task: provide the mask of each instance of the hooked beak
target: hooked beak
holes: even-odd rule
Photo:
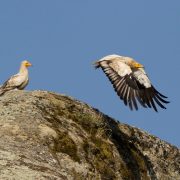
[[[26,65],[26,67],[28,67],[32,66],[32,65],[29,61]]]
[[[142,64],[138,63],[133,63],[133,66],[136,68],[144,68],[144,66]]]

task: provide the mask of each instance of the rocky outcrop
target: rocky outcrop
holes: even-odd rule
[[[118,122],[86,104],[63,95],[59,95],[51,92],[39,91],[28,92],[26,91],[11,91],[0,97],[0,179],[13,179],[17,180],[36,179],[58,179],[69,180],[98,179],[109,180],[113,179],[122,180],[144,180],[148,179],[176,180],[180,179],[180,150],[176,147],[169,144],[139,129]]]

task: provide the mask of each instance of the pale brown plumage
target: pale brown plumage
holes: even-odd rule
[[[100,66],[113,85],[114,89],[119,97],[120,97],[120,99],[124,101],[124,104],[129,106],[131,110],[135,109],[138,110],[138,105],[137,100],[143,107],[148,108],[146,107],[153,108],[156,112],[157,110],[156,104],[157,106],[158,104],[161,108],[166,109],[166,107],[162,104],[165,103],[165,104],[170,102],[165,100],[166,96],[163,95],[154,88],[144,70],[143,65],[140,64],[133,59],[129,57],[125,57],[117,55],[109,55],[104,57],[96,62],[95,61],[95,66],[96,68],[100,68]]]
[[[27,85],[29,81],[28,72],[28,67],[31,66],[31,63],[26,60],[25,60],[21,62],[20,70],[19,70],[18,74],[15,75],[10,77],[0,88],[0,96],[2,96],[5,92],[15,89],[23,90]]]

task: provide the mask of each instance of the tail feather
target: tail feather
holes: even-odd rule
[[[93,64],[95,68],[96,69],[100,67],[100,63],[97,61],[95,62],[93,62]]]
[[[0,87],[0,96],[4,95],[6,92],[11,90],[15,88],[10,87],[6,88],[7,87],[3,88],[5,87]]]
[[[1,87],[0,88],[0,96],[2,96],[6,91]]]

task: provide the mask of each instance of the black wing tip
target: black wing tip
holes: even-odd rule
[[[164,95],[159,92],[157,92],[160,96],[164,98],[168,98],[168,97]]]
[[[164,104],[163,104],[162,105],[162,100],[160,103],[159,98],[158,100],[156,96],[153,98],[158,106],[163,109],[167,109],[164,105]],[[169,103],[167,100],[166,103],[167,103]],[[165,103],[164,101],[163,103],[164,103]],[[158,112],[157,110],[156,112]]]
[[[163,98],[168,98],[168,97],[159,92],[153,85],[152,87],[157,94]]]
[[[160,101],[166,104],[170,103],[170,101],[165,100],[164,97],[160,96],[159,92],[158,94],[157,92],[155,95],[159,100]],[[167,98],[167,97],[166,96],[166,98]]]

